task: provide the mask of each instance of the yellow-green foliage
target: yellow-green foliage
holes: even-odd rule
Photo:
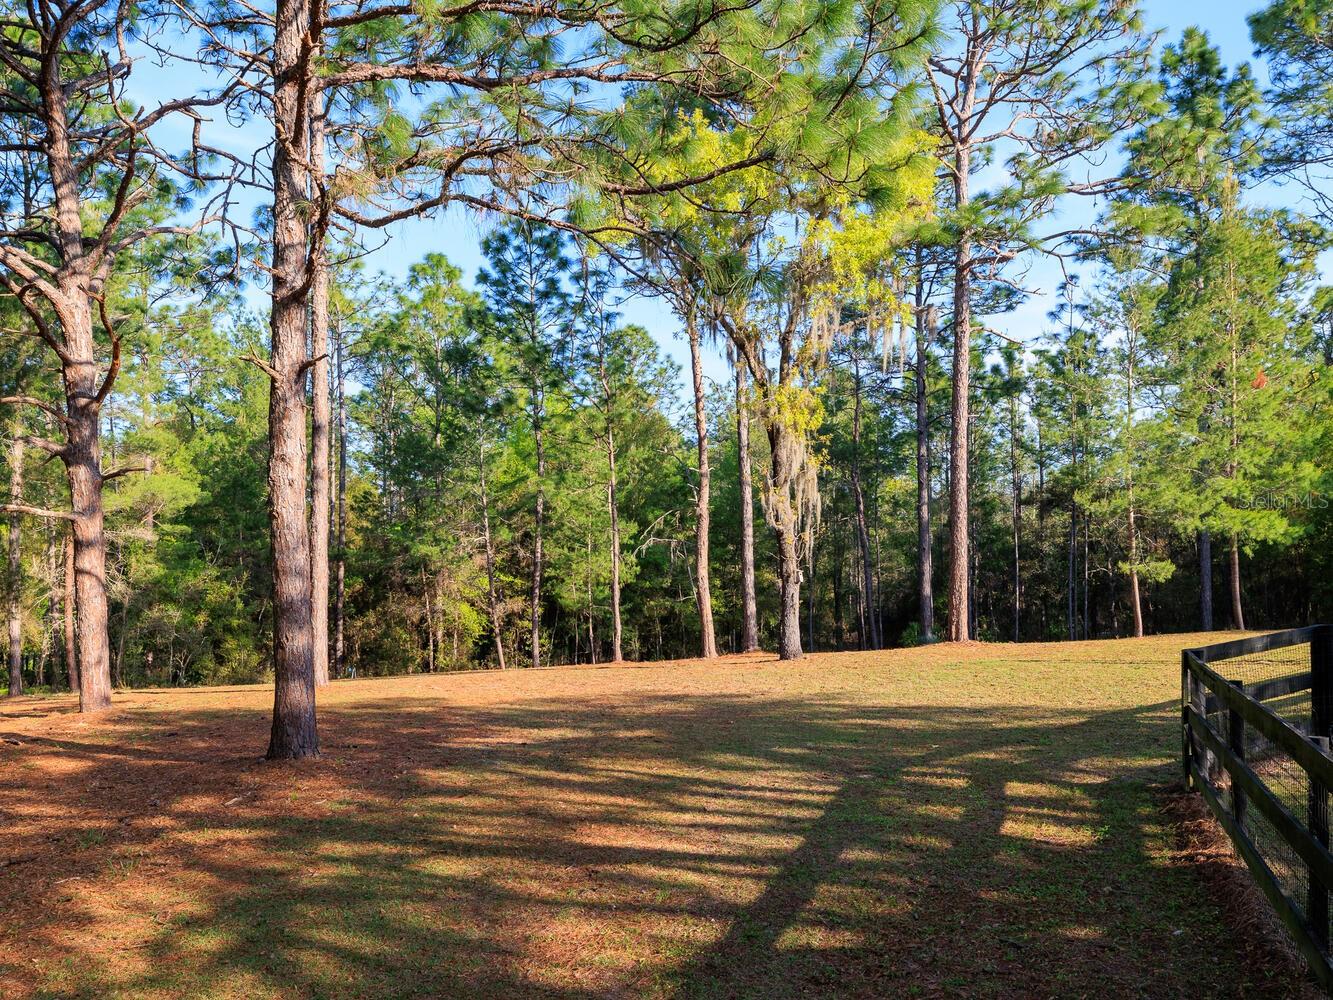
[[[885,335],[907,320],[907,309],[901,294],[901,277],[894,265],[895,255],[912,232],[932,214],[932,197],[937,163],[930,153],[933,138],[923,130],[911,130],[885,151],[886,163],[894,165],[889,189],[880,191],[873,207],[854,200],[853,193],[844,189],[835,193],[832,212],[812,221],[806,234],[805,251],[815,265],[817,275],[809,292],[811,316],[823,345],[835,334],[845,307],[863,313],[870,337]]]

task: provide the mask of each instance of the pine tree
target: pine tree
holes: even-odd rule
[[[1031,228],[1065,192],[1096,193],[1100,183],[1074,183],[1060,172],[1072,159],[1100,147],[1136,116],[1143,45],[1136,1],[1004,0],[998,3],[953,2],[947,5],[950,42],[928,60],[928,75],[950,192],[951,228],[955,252],[952,304],[953,350],[950,458],[950,549],[948,638],[956,642],[973,638],[969,609],[971,550],[969,462],[973,304],[979,278],[1033,247],[1058,246],[1063,236],[1036,237]],[[972,188],[973,175],[1004,145],[1018,147],[1008,162],[1011,182],[979,195]]]
[[[1108,408],[1108,424],[1114,431],[1114,446],[1108,450],[1098,474],[1100,480],[1091,513],[1105,526],[1111,525],[1122,534],[1123,557],[1116,567],[1128,579],[1132,635],[1141,638],[1145,633],[1143,588],[1147,585],[1163,583],[1173,575],[1175,567],[1169,560],[1154,558],[1144,527],[1163,515],[1158,470],[1164,469],[1165,456],[1160,453],[1161,424],[1152,420],[1155,414],[1153,394],[1160,386],[1162,373],[1155,368],[1150,345],[1161,285],[1142,269],[1142,257],[1129,248],[1110,253],[1104,291],[1089,307],[1089,323],[1109,352],[1105,369],[1105,393],[1112,403]]]
[[[1287,177],[1303,184],[1318,214],[1326,222],[1333,220],[1333,198],[1330,194],[1330,171],[1333,167],[1333,92],[1328,85],[1333,73],[1333,4],[1326,0],[1274,0],[1248,18],[1257,55],[1265,58],[1271,85],[1267,97],[1281,127],[1281,136],[1265,153],[1265,173]]]
[[[1167,350],[1177,391],[1170,403],[1171,419],[1178,425],[1199,427],[1198,435],[1181,442],[1183,466],[1201,472],[1178,486],[1189,516],[1226,540],[1232,626],[1244,629],[1241,551],[1253,543],[1289,540],[1294,530],[1286,498],[1303,496],[1313,484],[1315,471],[1306,421],[1299,417],[1313,406],[1315,381],[1308,366],[1310,329],[1298,320],[1298,297],[1311,272],[1311,256],[1284,234],[1281,215],[1242,210],[1234,180],[1222,184],[1216,215],[1210,217],[1191,253],[1173,269],[1165,310]]]
[[[547,424],[552,395],[562,392],[571,343],[574,306],[568,284],[571,264],[566,255],[564,241],[558,231],[522,220],[500,227],[487,236],[482,247],[487,263],[478,277],[492,311],[516,382],[521,386],[533,444],[532,509],[529,604],[530,620],[529,645],[531,665],[535,668],[542,664],[542,613],[545,533],[547,516]]]

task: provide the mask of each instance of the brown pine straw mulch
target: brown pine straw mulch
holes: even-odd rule
[[[1309,979],[1305,960],[1253,878],[1222,827],[1213,816],[1201,795],[1176,788],[1162,796],[1162,807],[1174,828],[1177,863],[1191,867],[1206,886],[1210,897],[1221,911],[1241,960],[1248,968],[1290,981],[1293,1000],[1304,997],[1313,1000],[1326,996],[1314,983],[1302,984],[1302,979]]]

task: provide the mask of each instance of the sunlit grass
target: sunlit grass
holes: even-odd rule
[[[1241,965],[1216,902],[1175,849],[1159,798],[1177,776],[1179,651],[1197,636],[1131,642],[955,647],[817,656],[788,666],[762,656],[701,663],[403,678],[337,683],[321,695],[324,756],[314,763],[263,763],[269,693],[264,687],[124,693],[109,721],[85,726],[62,701],[34,700],[0,707],[0,729],[23,745],[0,744],[0,853],[32,859],[0,869],[0,995],[60,997],[971,996],[1289,996],[1304,984]]]

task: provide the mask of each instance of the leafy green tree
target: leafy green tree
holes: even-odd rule
[[[1275,0],[1248,17],[1256,52],[1265,59],[1271,85],[1267,97],[1281,126],[1281,137],[1266,150],[1266,171],[1294,179],[1305,187],[1320,216],[1326,221],[1333,220],[1333,198],[1329,193],[1330,170],[1333,166],[1333,4],[1326,0]]]
[[[1162,424],[1151,419],[1157,411],[1154,396],[1163,381],[1150,349],[1161,285],[1139,266],[1143,261],[1131,250],[1112,253],[1106,275],[1106,289],[1088,308],[1089,323],[1104,344],[1110,344],[1105,367],[1105,393],[1115,403],[1108,407],[1108,423],[1114,430],[1114,446],[1109,449],[1098,473],[1097,496],[1089,512],[1104,528],[1110,525],[1123,532],[1123,556],[1116,568],[1129,579],[1133,636],[1145,635],[1142,586],[1165,582],[1175,571],[1171,561],[1154,557],[1151,545],[1145,542],[1144,522],[1164,515],[1162,498],[1156,494],[1161,484],[1153,471],[1164,467]]]
[[[175,183],[201,183],[200,150],[192,142],[182,156],[169,156],[159,144],[163,124],[199,117],[204,100],[189,94],[147,108],[128,96],[135,63],[126,47],[141,12],[136,7],[83,4],[6,7],[6,30],[0,37],[0,121],[8,138],[0,150],[0,285],[26,313],[22,329],[10,335],[35,337],[47,346],[61,382],[61,406],[33,396],[9,403],[39,408],[54,421],[55,437],[30,435],[28,443],[61,461],[67,473],[70,509],[42,513],[69,522],[73,540],[81,712],[97,712],[111,707],[111,679],[103,486],[129,469],[103,469],[100,436],[102,408],[120,369],[122,332],[110,303],[109,284],[125,254],[166,234],[190,230],[217,216],[207,203],[192,226],[175,214],[188,208]]]
[[[659,406],[672,381],[671,371],[660,359],[655,343],[641,326],[622,326],[611,302],[615,278],[607,260],[590,260],[585,257],[578,281],[579,323],[572,354],[575,388],[597,416],[591,434],[605,457],[605,484],[608,519],[609,597],[611,616],[611,658],[614,663],[623,660],[622,578],[627,568],[622,550],[622,537],[634,527],[621,524],[622,487],[618,469],[623,462],[621,451],[639,415]]]
[[[547,424],[552,396],[564,391],[571,344],[574,306],[568,284],[572,267],[562,235],[556,230],[520,219],[489,233],[481,246],[487,262],[479,277],[496,324],[498,337],[505,345],[505,362],[522,394],[521,405],[527,413],[533,448],[531,479],[532,513],[530,571],[530,658],[534,669],[542,664],[542,607],[547,495]]]
[[[1199,427],[1194,440],[1184,439],[1185,467],[1196,472],[1179,489],[1188,513],[1211,532],[1222,534],[1229,541],[1229,585],[1233,626],[1244,629],[1240,549],[1261,542],[1289,539],[1295,529],[1283,498],[1306,494],[1313,485],[1315,473],[1307,422],[1299,415],[1310,411],[1319,382],[1308,366],[1310,329],[1299,320],[1298,297],[1313,271],[1309,248],[1286,236],[1281,215],[1242,210],[1234,183],[1222,187],[1220,204],[1191,255],[1182,258],[1173,272],[1165,309],[1171,340],[1167,348],[1178,391],[1169,408],[1176,424]]]
[[[953,357],[950,458],[950,550],[948,639],[959,641],[974,638],[970,621],[969,418],[974,299],[980,276],[995,272],[1027,249],[1061,251],[1068,238],[1062,231],[1038,235],[1033,226],[1053,209],[1057,197],[1070,192],[1093,194],[1107,189],[1103,181],[1075,181],[1070,166],[1086,154],[1100,148],[1137,116],[1142,96],[1143,41],[1138,4],[1132,0],[1004,0],[992,4],[960,0],[946,4],[947,44],[928,59],[927,76],[933,100],[945,174],[951,188],[947,229],[956,248],[952,299]],[[1007,181],[984,193],[973,191],[974,174],[1007,152]]]
[[[1246,491],[1273,488],[1285,476],[1299,476],[1294,467],[1266,466],[1261,441],[1277,441],[1262,414],[1268,403],[1301,384],[1291,371],[1266,394],[1270,367],[1285,368],[1303,356],[1305,334],[1291,324],[1319,235],[1283,213],[1258,213],[1242,203],[1242,184],[1257,175],[1263,164],[1266,119],[1258,87],[1246,65],[1230,73],[1205,34],[1192,28],[1162,53],[1161,95],[1144,127],[1128,141],[1134,184],[1112,207],[1112,219],[1133,238],[1147,239],[1150,267],[1167,274],[1150,343],[1177,394],[1163,405],[1174,420],[1194,429],[1197,448],[1175,435],[1190,457],[1179,464],[1186,474],[1169,487],[1178,518],[1198,528],[1202,625],[1212,628],[1212,533],[1223,530],[1229,542],[1229,577],[1233,622],[1242,623],[1240,551],[1244,542],[1282,533],[1282,512],[1250,510],[1256,500]],[[1259,450],[1244,458],[1238,450],[1247,441]],[[1299,464],[1296,451],[1281,451]],[[1271,337],[1275,354],[1263,348]]]

